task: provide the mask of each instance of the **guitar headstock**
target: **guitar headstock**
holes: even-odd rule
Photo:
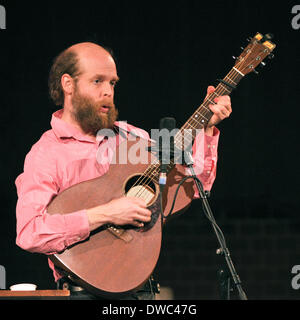
[[[268,34],[264,36],[258,32],[250,41],[250,42],[240,55],[236,60],[235,69],[237,69],[241,74],[245,75],[251,72],[256,72],[255,68],[262,63],[264,65],[262,62],[267,56],[272,57],[272,52],[276,46],[275,44],[270,41],[272,39],[272,35]]]

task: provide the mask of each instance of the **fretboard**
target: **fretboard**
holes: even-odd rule
[[[218,80],[220,81],[215,90],[215,91],[207,96],[202,103],[174,137],[174,142],[176,147],[183,150],[183,146],[193,145],[192,144],[198,132],[197,130],[205,128],[213,115],[213,113],[210,109],[208,105],[215,104],[214,99],[220,96],[225,95],[230,95],[232,91],[237,85],[244,76],[239,70],[233,67],[223,80]],[[149,177],[154,181],[158,182],[159,169],[160,165],[159,161],[156,163],[152,164],[145,170],[144,175]],[[170,172],[174,166],[174,162],[171,162],[168,166],[167,171]]]
[[[196,133],[197,128],[198,130],[206,127],[213,114],[209,107],[210,104],[215,104],[214,99],[220,96],[225,95],[230,95],[232,91],[237,85],[243,77],[243,76],[236,68],[232,68],[230,72],[227,74],[223,80],[219,80],[220,82],[216,88],[214,92],[207,96],[203,102],[194,113],[182,127],[180,130],[182,131],[181,134],[184,135],[184,131],[188,129],[191,132],[190,143],[192,143],[194,139],[197,132]]]

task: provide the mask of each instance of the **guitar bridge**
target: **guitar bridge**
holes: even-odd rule
[[[121,228],[118,228],[114,226],[110,225],[107,229],[107,231],[108,231],[118,238],[128,243],[133,239],[133,236],[127,231]]]

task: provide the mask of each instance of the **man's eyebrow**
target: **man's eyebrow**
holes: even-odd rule
[[[91,78],[105,78],[108,77],[103,74],[96,74]],[[111,81],[112,80],[118,82],[120,79],[117,75],[116,77],[112,77]]]

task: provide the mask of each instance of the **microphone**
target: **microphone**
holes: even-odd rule
[[[170,135],[171,131],[176,128],[176,121],[174,118],[166,117],[160,120],[160,124],[159,145],[159,155],[160,167],[159,184],[161,191],[166,184],[167,180],[167,167],[170,163],[170,159],[174,157],[174,134]]]

